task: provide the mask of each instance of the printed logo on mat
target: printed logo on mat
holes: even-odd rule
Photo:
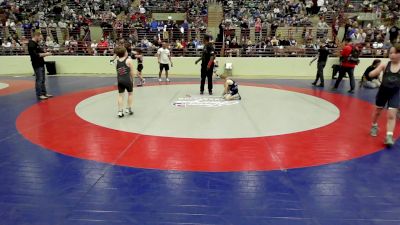
[[[185,108],[186,107],[220,107],[234,105],[239,104],[240,101],[229,101],[225,100],[221,97],[215,96],[209,96],[205,97],[201,96],[194,96],[187,95],[187,96],[182,98],[178,98],[177,100],[172,103],[173,106]]]

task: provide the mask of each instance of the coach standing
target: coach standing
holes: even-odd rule
[[[314,61],[318,59],[318,61],[317,72],[315,81],[311,84],[314,86],[317,86],[318,81],[320,81],[320,85],[319,83],[318,87],[324,87],[324,69],[326,65],[327,60],[330,53],[328,48],[327,48],[326,44],[322,44],[324,45],[321,45],[318,51],[318,55],[310,62],[310,67]]]
[[[158,61],[160,69],[159,74],[159,82],[162,82],[162,80],[161,76],[164,69],[165,69],[166,79],[167,82],[170,82],[169,77],[168,70],[169,72],[169,63],[171,64],[171,68],[173,65],[171,57],[170,50],[169,50],[166,42],[162,42],[162,47],[158,49],[157,54]]]
[[[338,89],[340,83],[347,73],[349,77],[350,81],[350,89],[347,93],[354,93],[355,85],[354,71],[355,67],[359,64],[360,60],[359,59],[360,52],[357,46],[353,45],[351,40],[352,39],[348,38],[345,41],[345,46],[341,52],[341,58],[340,56],[341,62],[341,64],[339,72],[339,76],[333,88],[333,90],[337,90],[337,87]]]
[[[213,94],[212,89],[213,91],[213,80],[212,80],[215,55],[213,44],[209,41],[211,41],[211,36],[209,35],[204,35],[203,42],[204,46],[203,48],[202,57],[198,59],[195,63],[198,64],[198,62],[202,61],[201,66],[201,78],[200,95],[204,94],[204,89],[205,83],[206,77],[208,81],[208,86],[209,94],[211,95]]]
[[[33,67],[36,79],[35,89],[36,91],[36,95],[39,100],[43,100],[47,99],[53,95],[48,94],[46,90],[45,79],[45,64],[44,57],[50,56],[53,54],[49,52],[44,52],[42,48],[38,45],[43,39],[43,35],[39,32],[35,32],[32,39],[29,41],[28,45],[28,49],[31,60],[32,66]]]

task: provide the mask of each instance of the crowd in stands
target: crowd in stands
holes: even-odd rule
[[[183,12],[187,13],[192,16],[196,15],[200,15],[204,16],[208,14],[208,1],[206,0],[176,0],[172,1],[164,0],[156,0],[158,1],[150,0],[141,0],[141,7],[145,9],[149,10],[153,12]]]
[[[169,41],[175,55],[188,55],[189,51],[198,55],[202,48],[201,35],[206,32],[207,24],[207,0],[184,0],[166,1],[141,0],[139,7],[132,7],[131,0],[114,0],[110,1],[96,0],[41,0],[34,4],[30,1],[24,0],[0,1],[0,44],[5,53],[13,51],[14,54],[23,54],[27,42],[31,37],[32,31],[41,30],[45,40],[44,44],[46,48],[56,53],[90,55],[108,55],[112,54],[117,41],[122,39],[131,44],[132,49],[141,48],[149,55],[153,54],[163,40]],[[361,7],[348,0],[303,0],[299,1],[287,0],[270,0],[266,1],[256,0],[220,1],[224,10],[224,19],[220,25],[220,34],[215,41],[224,43],[224,48],[219,48],[225,55],[236,56],[253,56],[264,53],[277,56],[283,55],[295,56],[314,53],[321,43],[330,43],[332,48],[337,47],[337,36],[341,18],[340,11],[346,8],[354,8]],[[373,54],[373,49],[385,49],[398,38],[398,28],[391,24],[387,26],[381,25],[377,26],[367,23],[359,23],[356,19],[345,22],[345,37],[351,38],[353,42],[362,46],[364,55]],[[362,11],[375,10],[381,11],[380,17],[394,21],[398,16],[400,0],[382,1],[366,1],[362,3]],[[161,12],[170,10],[186,13],[188,19],[184,21],[175,21],[171,19],[164,21],[152,20],[150,14],[157,10]],[[99,40],[92,40],[89,25],[99,25],[103,31],[103,37]],[[250,28],[255,28],[255,39],[250,40]],[[311,18],[320,18],[319,22],[314,27]],[[288,27],[284,34],[279,31],[279,27]],[[294,36],[300,30],[301,36],[300,40]],[[327,39],[329,30],[332,30],[332,36]],[[236,36],[236,29],[240,29],[240,36]],[[325,20],[329,15],[333,15],[330,21]],[[384,54],[383,50],[377,54]]]
[[[347,11],[363,12],[367,12],[374,13],[378,16],[379,19],[398,19],[400,15],[400,1],[398,0],[362,0],[364,1],[359,1],[355,2],[349,1],[346,3],[346,7]]]
[[[353,42],[363,49],[362,53],[366,56],[370,55],[379,56],[385,54],[390,45],[397,40],[398,29],[394,22],[398,20],[400,0],[390,1],[383,0],[377,1],[363,1],[362,4],[369,7],[372,12],[378,11],[383,13],[379,14],[379,25],[374,25],[363,22],[358,23],[357,18],[351,19],[343,23],[344,18],[343,13],[350,10],[357,11],[354,7],[355,3],[350,0],[335,1],[333,0],[308,0],[296,1],[288,0],[284,1],[276,0],[260,1],[256,0],[250,1],[238,0],[240,1],[224,0],[225,1],[218,1],[222,3],[225,13],[225,19],[221,22],[220,27],[219,41],[225,40],[229,55],[240,55],[244,56],[254,52],[272,52],[277,56],[281,52],[286,52],[286,55],[298,55],[298,52],[311,51],[310,49],[316,49],[321,43],[329,43],[334,47],[342,41],[337,39],[340,25],[344,26],[346,24],[345,37],[351,38]],[[303,31],[300,39],[293,37],[293,29],[299,30],[295,27],[302,27]],[[255,43],[249,41],[249,28],[255,28]],[[317,16],[321,19],[313,27],[310,18]],[[286,27],[288,35],[283,35],[277,31],[281,27]],[[234,38],[237,29],[241,29],[241,36]],[[327,36],[331,29],[332,36]],[[359,9],[360,12],[365,12],[365,9]],[[388,26],[380,25],[380,21]],[[301,50],[294,52],[291,49]],[[324,19],[329,17],[330,21]]]
[[[240,29],[242,35],[240,39],[246,42],[249,37],[249,28],[255,28],[255,41],[259,44],[273,42],[272,46],[279,42],[284,43],[277,46],[287,46],[289,42],[291,46],[298,44],[289,34],[287,40],[279,41],[283,36],[277,32],[279,27],[288,27],[289,30],[295,27],[303,28],[302,37],[305,44],[310,44],[316,39],[321,39],[326,37],[330,28],[332,28],[332,40],[336,40],[336,36],[339,29],[339,22],[335,21],[339,14],[340,9],[343,9],[344,1],[324,0],[304,0],[300,1],[286,0],[270,0],[266,1],[256,0],[250,1],[240,0],[238,1],[228,0],[222,2],[225,14],[225,18],[220,25],[220,33],[218,39],[220,41],[227,37],[232,38],[232,34],[234,34],[236,29]],[[318,16],[322,18],[316,27],[312,25],[311,17]],[[333,21],[329,24],[323,19],[329,15],[333,17]]]
[[[242,0],[236,1],[231,0],[227,1],[223,1],[225,14],[225,23],[233,26],[245,28],[250,27],[269,27],[274,23],[280,26],[311,26],[310,16],[315,15],[320,15],[322,16],[329,12],[337,12],[342,9],[344,4],[342,1],[326,0],[320,0],[316,1],[308,0],[297,1],[289,0],[275,0],[263,1],[259,0],[249,1]]]
[[[229,0],[231,1],[224,1],[225,21],[228,25],[245,28],[254,27],[258,18],[262,21],[264,26],[267,27],[266,24],[271,24],[275,22],[279,24],[286,24],[292,26],[297,26],[310,25],[308,19],[301,11],[301,3],[288,3],[285,1],[273,0],[275,1],[245,1],[243,0],[235,1]]]
[[[386,54],[391,45],[398,42],[399,34],[399,28],[396,24],[394,20],[390,20],[393,22],[386,25],[372,26],[371,22],[365,25],[361,25],[356,21],[350,19],[345,25],[345,38],[351,39],[354,44],[360,46],[363,55],[371,55],[374,49],[378,49],[377,52],[381,55]]]
[[[374,26],[370,23],[362,25],[355,20],[349,19],[345,25],[345,34],[342,40],[338,40],[335,36],[327,38],[327,33],[329,27],[322,17],[316,27],[304,27],[300,40],[292,35],[292,28],[286,29],[287,34],[278,33],[271,31],[253,42],[249,39],[226,36],[225,38],[227,53],[231,56],[254,56],[266,54],[277,56],[302,56],[311,55],[316,52],[321,44],[328,44],[329,47],[334,49],[341,45],[343,40],[347,38],[351,39],[353,44],[360,48],[362,57],[383,57],[388,53],[388,49],[395,43],[399,43],[399,33],[400,29],[394,22],[387,25],[382,25]]]
[[[181,39],[192,30],[199,40],[199,33],[204,33],[207,26],[207,1],[201,0],[171,1],[141,1],[139,7],[132,7],[132,0],[114,0],[110,1],[98,0],[41,0],[37,2],[14,0],[10,1],[0,0],[0,46],[6,50],[11,49],[17,53],[19,48],[23,49],[34,31],[40,30],[44,37],[46,46],[54,51],[61,50],[70,53],[85,53],[90,52],[91,47],[101,43],[91,40],[89,25],[100,25],[103,30],[103,38],[112,47],[116,39],[123,38],[130,41],[133,45],[143,47],[152,47],[152,43],[146,41],[143,37],[152,38],[156,36],[160,39],[174,40],[177,38]],[[187,20],[178,22],[172,20],[164,21],[154,21],[149,19],[151,10],[164,9],[184,9],[187,14]],[[87,50],[78,50],[82,46],[87,46]],[[141,31],[146,33],[141,36]]]

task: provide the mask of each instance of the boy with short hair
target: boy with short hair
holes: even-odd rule
[[[220,78],[224,80],[224,87],[223,98],[226,100],[241,100],[241,97],[239,93],[238,87],[238,83],[229,78],[228,77],[226,74],[222,74],[221,73]]]
[[[128,53],[125,47],[121,46],[116,48],[115,52],[118,58],[116,65],[118,85],[118,90],[119,94],[118,99],[118,117],[120,118],[124,117],[123,106],[124,95],[125,89],[128,93],[127,107],[125,111],[128,115],[133,115],[132,107],[133,103],[133,90],[134,68],[134,64],[132,59],[128,55]]]

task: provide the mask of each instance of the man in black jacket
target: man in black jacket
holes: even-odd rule
[[[204,48],[203,49],[202,57],[200,58],[195,62],[196,64],[201,61],[201,79],[200,94],[202,95],[204,92],[205,81],[207,77],[208,82],[208,86],[209,94],[211,95],[213,94],[212,89],[213,91],[213,80],[212,80],[214,64],[215,55],[215,51],[213,45],[210,41],[211,41],[211,36],[209,35],[205,35],[203,39]]]
[[[53,95],[48,94],[46,89],[45,82],[45,64],[44,57],[50,56],[53,54],[49,52],[44,52],[42,48],[38,45],[43,39],[43,35],[39,32],[35,32],[32,39],[29,41],[28,45],[28,49],[35,75],[36,79],[36,83],[35,87],[36,91],[36,95],[39,100],[43,100],[47,99]]]
[[[318,51],[318,55],[310,62],[310,67],[314,61],[318,59],[318,61],[317,72],[315,81],[311,84],[314,86],[317,86],[318,81],[320,81],[320,85],[319,83],[318,87],[324,87],[324,70],[328,57],[330,53],[329,50],[326,45],[321,45]]]

